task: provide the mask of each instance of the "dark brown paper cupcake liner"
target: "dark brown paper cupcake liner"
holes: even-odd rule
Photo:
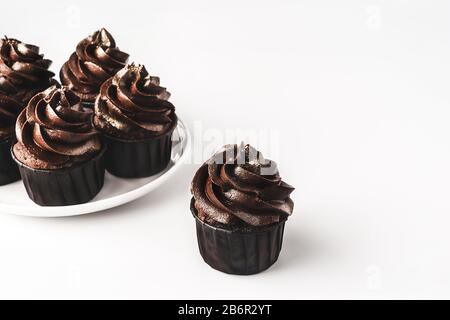
[[[0,145],[0,186],[8,184],[18,180],[20,180],[20,176],[19,169],[14,161],[11,156],[11,149],[12,143],[14,139],[12,138],[1,140]]]
[[[103,187],[105,170],[104,165],[104,159],[105,147],[101,152],[93,158],[85,162],[69,168],[50,170],[33,169],[25,165],[15,158],[13,150],[11,154],[18,165],[24,185],[29,197],[37,204],[43,206],[65,206],[85,203],[93,199]]]
[[[105,163],[107,171],[116,176],[123,178],[137,178],[148,177],[158,173],[164,170],[171,160],[172,138],[172,133],[176,126],[172,130],[161,137],[144,140],[140,140],[134,141],[121,139],[109,136],[104,133],[103,137],[107,146],[107,150],[105,156]]]
[[[256,274],[267,269],[277,261],[282,247],[285,220],[260,230],[245,232],[233,231],[209,225],[198,218],[196,210],[194,206],[194,198],[191,199],[191,211],[196,220],[196,226],[199,251],[205,262],[215,269],[229,274],[246,275]]]

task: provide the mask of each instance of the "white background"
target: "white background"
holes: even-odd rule
[[[450,298],[450,146],[450,97],[450,4],[446,1],[379,0],[329,1],[128,1],[119,2],[85,1],[10,1],[3,9],[0,30],[8,36],[39,45],[46,56],[54,61],[52,68],[56,73],[81,39],[104,25],[113,34],[120,48],[132,55],[132,61],[142,63],[168,87],[179,114],[192,127],[201,125],[204,130],[195,136],[196,141],[210,146],[211,129],[224,135],[227,129],[265,130],[278,137],[276,158],[285,181],[295,186],[295,211],[287,226],[283,251],[277,264],[262,274],[246,277],[225,275],[208,267],[198,253],[193,219],[189,211],[189,183],[199,164],[187,164],[163,187],[138,201],[106,212],[73,218],[41,219],[0,215],[0,298],[331,298]]]

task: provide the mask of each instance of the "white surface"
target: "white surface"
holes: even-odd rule
[[[418,298],[450,298],[450,165],[450,62],[450,5],[448,1],[365,0],[343,1],[184,1],[129,1],[119,4],[97,1],[18,1],[8,3],[9,15],[4,15],[0,22],[1,32],[40,45],[44,53],[54,60],[53,70],[57,70],[74,49],[77,41],[100,26],[107,25],[122,49],[133,54],[135,61],[145,63],[170,91],[178,112],[192,129],[194,139],[210,147],[211,135],[245,127],[255,130],[268,128],[282,135],[277,156],[282,176],[294,187],[295,211],[286,228],[284,247],[278,263],[267,272],[251,277],[229,276],[210,269],[200,258],[196,244],[194,222],[189,212],[189,183],[198,164],[186,165],[166,184],[140,200],[104,213],[71,218],[39,219],[0,215],[0,297],[53,298]],[[198,120],[205,129],[218,129],[206,135],[195,131]]]
[[[0,186],[0,212],[34,217],[65,217],[92,213],[102,211],[128,203],[145,195],[159,187],[171,177],[179,169],[183,162],[189,155],[191,145],[189,132],[184,123],[179,118],[177,127],[174,132],[172,138],[172,151],[171,160],[166,169],[162,172],[147,178],[133,179],[122,179],[114,176],[106,172],[104,186],[97,196],[89,202],[77,205],[52,207],[42,207],[36,204],[29,198],[21,180],[4,186]]]

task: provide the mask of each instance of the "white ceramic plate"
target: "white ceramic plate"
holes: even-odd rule
[[[102,190],[94,199],[87,203],[78,205],[69,206],[47,207],[40,207],[30,200],[21,181],[16,182],[5,186],[0,186],[0,213],[6,213],[38,217],[60,217],[86,214],[100,211],[112,208],[135,200],[147,194],[159,186],[175,173],[190,152],[190,135],[188,129],[184,123],[179,118],[177,127],[174,132],[172,149],[171,162],[163,172],[151,177],[138,179],[121,179],[106,173],[105,178],[105,184]]]

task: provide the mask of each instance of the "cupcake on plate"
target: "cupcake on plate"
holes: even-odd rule
[[[67,86],[79,96],[84,104],[88,106],[92,106],[99,92],[100,87],[103,82],[115,74],[126,65],[129,55],[119,50],[112,36],[104,27],[78,43],[76,51],[72,53],[68,61],[62,67],[60,71],[60,79],[62,84]]]
[[[33,45],[27,44],[15,39],[4,37],[0,42],[0,185],[4,185],[20,179],[20,175],[17,167],[11,157],[10,148],[15,139],[14,130],[16,120],[18,115],[26,105],[31,97],[38,92],[47,88],[56,81],[52,79],[55,74],[48,70],[52,62],[44,57],[39,51],[38,47]]]
[[[35,95],[29,102],[26,109],[21,112],[16,123],[16,134],[18,142],[12,148],[12,155],[18,165],[22,179],[29,197],[36,203],[43,206],[57,206],[72,205],[84,203],[94,198],[103,186],[104,178],[104,166],[102,156],[104,152],[99,134],[95,131],[92,125],[92,110],[84,107],[77,95],[65,87],[60,88],[53,86]]]
[[[191,211],[196,220],[197,237],[200,252],[205,262],[215,269],[227,273],[245,275],[258,273],[270,267],[278,258],[282,245],[285,222],[292,213],[294,204],[290,197],[293,187],[282,181],[275,162],[263,159],[263,155],[249,145],[226,145],[201,167],[196,173],[193,179],[191,189],[193,196],[191,203]]]
[[[118,73],[103,84],[95,103],[94,125],[102,134],[108,146],[105,157],[106,169],[115,176],[126,178],[134,178],[147,177],[163,171],[171,160],[172,134],[177,124],[177,117],[175,113],[175,108],[168,100],[170,95],[165,88],[159,85],[159,78],[150,76],[144,66],[131,64],[122,69]]]

